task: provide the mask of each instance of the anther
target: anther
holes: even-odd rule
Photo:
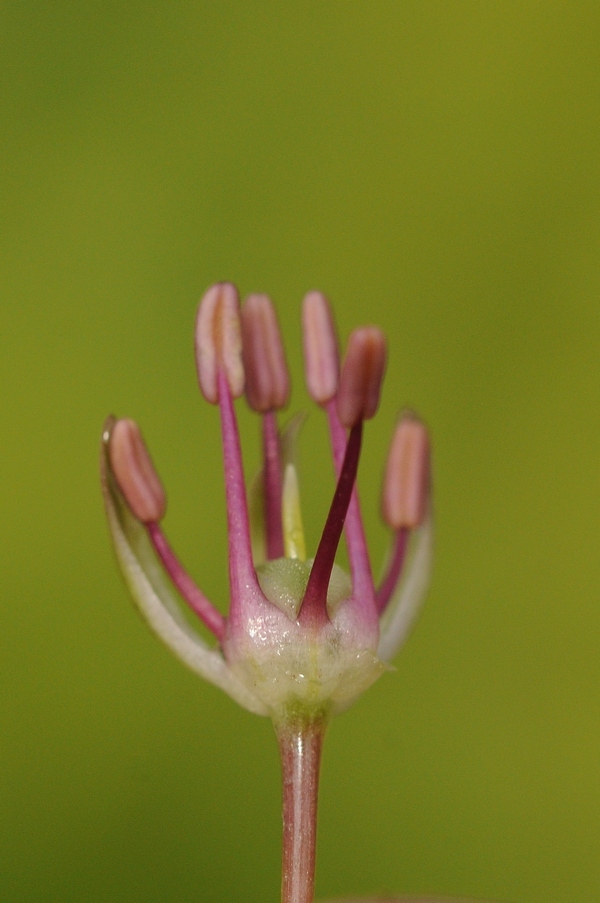
[[[222,369],[233,397],[237,399],[244,391],[244,370],[242,360],[242,351],[239,296],[236,288],[232,283],[223,282],[212,286],[205,294],[201,300],[196,319],[195,341],[197,370],[200,387],[206,399],[213,404],[218,403],[218,374]]]
[[[245,300],[241,313],[243,364],[246,378],[245,388],[249,406],[258,412],[264,413],[282,408],[288,403],[290,384],[283,346],[275,311],[270,298],[264,294],[252,294]]]
[[[342,368],[337,399],[337,408],[339,417],[344,426],[350,428],[361,420],[372,418],[377,411],[386,362],[386,342],[384,334],[376,327],[362,327],[357,329],[350,335],[346,354]]]
[[[334,322],[327,299],[321,292],[313,291],[306,295],[303,302],[302,318],[305,368],[305,376],[309,394],[319,405],[325,405],[337,394],[339,379],[339,352]]]
[[[413,529],[421,524],[425,515],[429,485],[430,455],[429,439],[426,427],[415,415],[410,413],[404,415],[396,426],[387,460],[382,497],[382,511],[385,522],[394,530]]]
[[[144,523],[154,523],[163,519],[166,509],[166,498],[162,485],[153,465],[137,424],[131,419],[120,419],[115,422],[110,435],[109,453],[111,466],[120,489],[135,517]]]

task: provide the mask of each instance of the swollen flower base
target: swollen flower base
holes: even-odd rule
[[[296,448],[302,418],[295,418],[280,432],[276,415],[289,398],[289,378],[274,308],[266,295],[251,295],[241,308],[236,287],[224,282],[209,289],[199,307],[196,324],[196,360],[200,388],[207,401],[220,407],[228,528],[230,601],[227,617],[216,609],[184,569],[160,528],[167,500],[135,421],[109,418],[104,427],[101,457],[102,486],[110,529],[118,561],[137,606],[156,634],[187,666],[218,686],[248,710],[272,717],[279,742],[283,774],[283,903],[313,903],[318,776],[323,734],[330,716],[346,708],[384,672],[407,635],[427,587],[431,556],[431,517],[428,437],[424,426],[412,413],[401,416],[395,428],[383,482],[382,514],[393,535],[385,571],[377,587],[373,580],[355,484],[365,420],[376,414],[386,361],[385,336],[376,327],[363,327],[352,332],[341,368],[333,317],[323,294],[308,293],[302,309],[306,380],[311,397],[324,409],[328,422],[337,484],[315,557],[307,559],[300,506]],[[245,391],[249,406],[261,416],[264,464],[246,493],[234,401]],[[182,599],[213,634],[217,645],[211,646],[189,624],[180,609]],[[351,574],[334,564],[341,533],[345,533]]]

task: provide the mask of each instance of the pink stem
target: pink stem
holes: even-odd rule
[[[265,514],[267,552],[267,559],[274,559],[284,557],[284,549],[282,515],[282,480],[280,456],[280,447],[277,426],[276,414],[271,411],[265,413],[262,418],[264,467]]]
[[[147,524],[148,534],[155,549],[172,581],[185,601],[218,640],[222,641],[225,631],[225,618],[212,604],[195,583],[191,577],[182,566],[169,544],[158,523],[152,522]]]
[[[298,617],[300,623],[320,626],[328,622],[326,604],[327,591],[337,549],[345,521],[356,477],[362,441],[362,420],[352,428],[347,444],[346,451],[334,495],[312,567]]]
[[[260,592],[252,558],[248,511],[239,434],[231,392],[225,374],[219,369],[218,378],[218,397],[220,410],[225,476],[228,535],[230,590],[231,600],[228,620],[235,620],[241,613],[241,606],[244,592],[247,588]]]
[[[381,614],[385,610],[393,594],[401,574],[406,554],[409,535],[409,529],[403,528],[396,533],[394,541],[394,546],[387,570],[376,593],[377,610]]]
[[[321,721],[307,724],[286,726],[278,734],[283,780],[283,834],[282,857],[282,903],[314,903],[314,886],[319,768],[325,726]]]
[[[374,593],[374,585],[363,525],[358,494],[355,486],[351,499],[345,524],[345,533],[353,585],[353,596],[361,600],[363,605],[375,608]],[[346,445],[346,431],[340,421],[337,412],[335,398],[327,403],[326,408],[329,424],[331,442],[336,472],[339,476],[341,468]]]

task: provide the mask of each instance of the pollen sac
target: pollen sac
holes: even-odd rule
[[[264,294],[251,294],[244,303],[241,314],[241,319],[243,346],[243,362],[245,374],[245,386],[248,403],[253,410],[264,413],[282,408],[288,403],[290,389],[290,384],[283,346],[274,308],[269,297]]]
[[[116,421],[111,431],[109,448],[110,462],[119,487],[131,510],[137,519],[144,523],[158,522],[163,518],[166,510],[166,497],[162,485],[153,465],[137,424],[131,419],[121,419]]]
[[[413,414],[405,414],[396,426],[387,461],[382,498],[382,511],[385,522],[394,530],[413,529],[421,524],[425,515],[429,485],[430,461],[430,448],[427,430],[424,424]]]
[[[362,327],[355,330],[350,336],[341,374],[337,402],[338,414],[342,423],[349,429],[361,420],[372,418],[377,411],[386,363],[386,342],[384,334],[376,327]]]
[[[324,405],[335,397],[338,389],[339,377],[339,352],[334,322],[327,299],[321,292],[311,291],[304,297],[302,317],[306,384],[311,396],[319,405]]]
[[[234,398],[240,397],[244,389],[244,370],[242,360],[242,348],[239,295],[235,286],[224,281],[213,286],[204,294],[199,307],[196,322],[195,340],[197,369],[200,388],[207,401],[214,404],[218,403],[218,383],[219,371],[223,372],[230,390]]]

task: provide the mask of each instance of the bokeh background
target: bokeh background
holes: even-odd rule
[[[300,355],[299,303],[304,292],[318,286],[333,299],[342,338],[358,323],[377,322],[390,336],[390,362],[380,416],[368,427],[359,481],[377,570],[387,542],[378,514],[381,469],[397,409],[409,403],[427,419],[434,437],[437,540],[435,579],[420,622],[396,665],[328,734],[323,766],[318,874],[319,897],[373,892],[440,893],[526,903],[590,901],[600,898],[600,516],[600,305],[600,5],[566,0],[307,2],[6,2],[0,6],[1,91],[0,280],[1,351],[0,899],[9,903],[148,903],[277,900],[279,891],[280,795],[277,754],[271,728],[189,673],[150,636],[130,605],[109,548],[97,479],[98,442],[105,414],[129,415],[140,421],[171,500],[165,528],[192,573],[224,610],[227,603],[225,527],[217,414],[199,398],[192,354],[193,317],[198,298],[210,283],[223,278],[273,295],[286,334],[295,390],[292,410],[307,406]],[[313,409],[301,444],[304,511],[310,547],[316,544],[333,485],[322,414]],[[239,407],[249,473],[258,463],[257,423]]]

